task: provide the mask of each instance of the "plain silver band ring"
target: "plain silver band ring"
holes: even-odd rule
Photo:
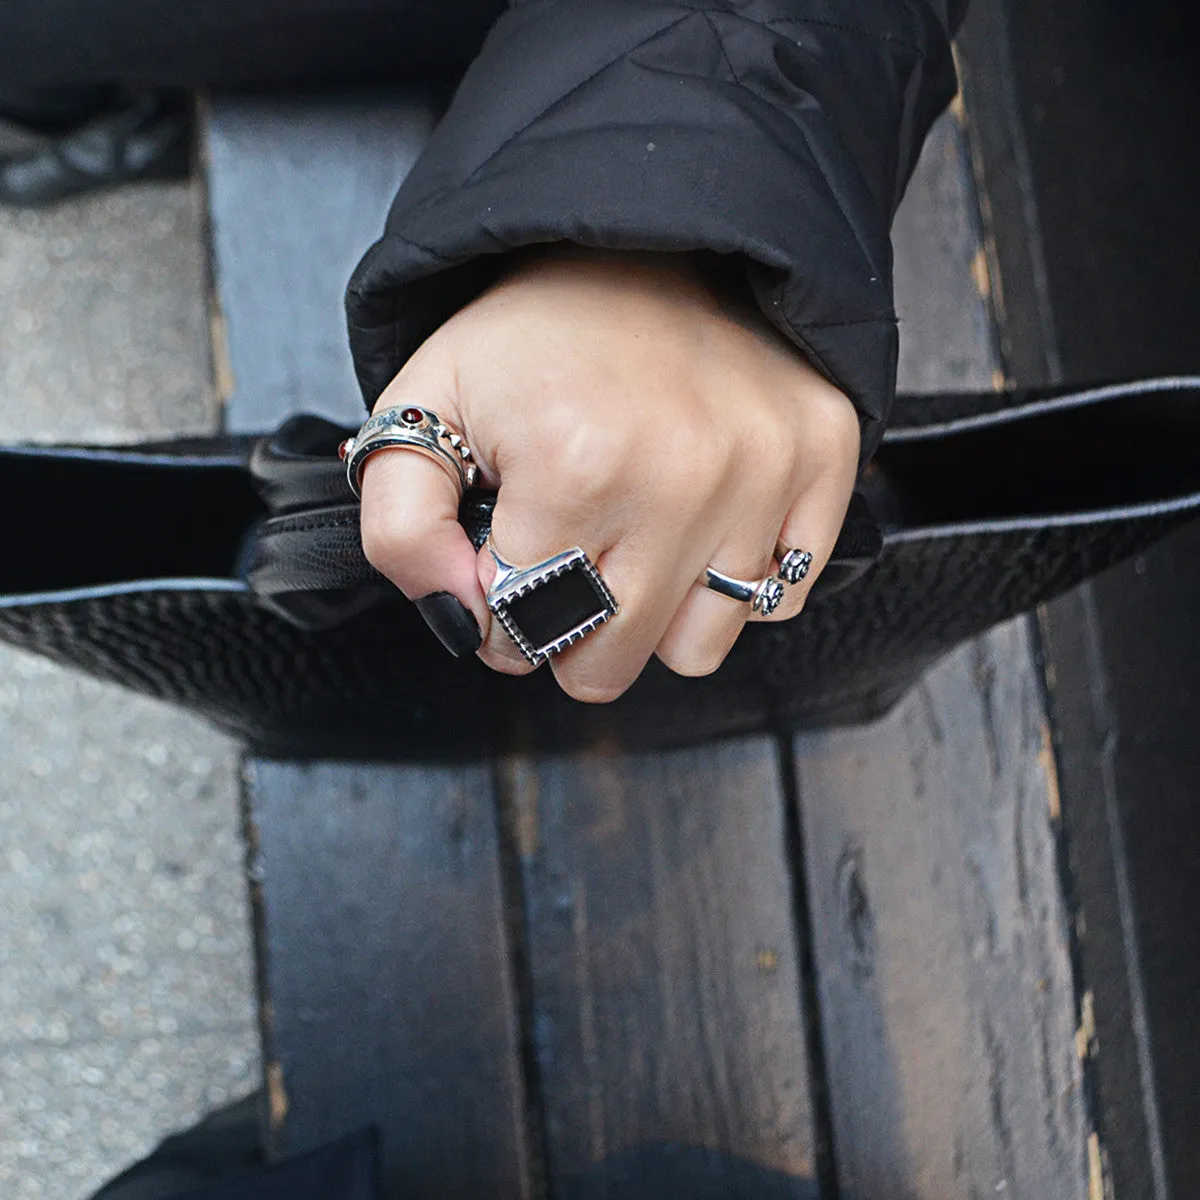
[[[758,586],[758,582],[747,582],[725,575],[709,565],[705,570],[704,585],[715,592],[735,600],[747,602],[752,602]]]
[[[750,604],[753,611],[760,612],[765,616],[770,615],[778,605],[783,595],[783,584],[774,576],[751,582],[731,577],[710,566],[706,566],[704,575],[700,581],[707,588],[732,599]]]

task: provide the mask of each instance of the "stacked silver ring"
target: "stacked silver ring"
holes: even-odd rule
[[[339,455],[345,463],[348,483],[356,497],[360,496],[361,472],[366,459],[376,451],[392,448],[405,448],[421,453],[437,462],[447,470],[458,485],[460,493],[474,486],[478,469],[470,449],[462,435],[432,411],[415,405],[384,409],[368,419],[354,436],[345,440],[339,447]]]

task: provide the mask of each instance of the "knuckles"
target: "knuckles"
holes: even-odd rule
[[[822,395],[823,402],[818,405],[816,419],[812,422],[806,437],[806,450],[820,461],[832,465],[847,463],[856,467],[860,448],[861,432],[857,411],[845,395],[830,388],[830,392]]]
[[[721,667],[741,632],[742,624],[733,631],[727,631],[707,645],[697,645],[695,639],[684,645],[674,638],[670,645],[660,645],[656,654],[666,667],[674,673],[684,677],[696,678],[711,675]]]
[[[858,418],[852,403],[831,385],[821,385],[783,406],[778,395],[738,389],[727,399],[678,394],[640,412],[635,402],[620,408],[601,401],[591,407],[574,404],[549,404],[539,414],[522,451],[521,471],[535,473],[544,492],[589,507],[640,491],[647,496],[713,495],[735,480],[752,493],[774,498],[798,487],[801,477],[856,469],[860,435]]]
[[[522,676],[532,673],[537,668],[515,652],[502,654],[486,646],[478,652],[478,657],[490,668],[500,673],[515,676]]]
[[[537,462],[538,469],[551,479],[559,496],[591,503],[613,492],[636,465],[637,451],[632,439],[623,437],[613,430],[574,430],[565,436],[552,438],[543,443]]]
[[[539,422],[528,449],[528,469],[538,471],[547,492],[587,504],[640,491],[653,495],[659,488],[677,495],[680,489],[703,489],[706,493],[724,481],[730,469],[735,441],[681,400],[658,410],[654,417],[626,409],[614,411],[601,405],[591,414],[574,409],[553,409]]]
[[[726,659],[727,652],[709,654],[676,656],[678,655],[661,656],[664,663],[672,672],[684,677],[697,678],[711,675],[717,671]]]
[[[633,680],[622,682],[597,682],[574,678],[569,672],[556,673],[556,677],[560,687],[571,698],[582,703],[598,705],[612,703],[625,693],[632,684]]]

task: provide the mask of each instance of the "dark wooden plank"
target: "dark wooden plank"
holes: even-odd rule
[[[1196,635],[1196,615],[1200,608],[1200,526],[1180,531],[1125,568],[1108,573],[1045,613],[1044,627],[1063,764],[1064,794],[1072,809],[1070,824],[1073,874],[1085,923],[1082,937],[1096,995],[1097,1063],[1108,1147],[1123,1180],[1137,1172],[1143,1195],[1157,1197],[1200,1195],[1200,1151],[1194,1133],[1200,1121],[1200,935],[1195,918],[1196,882],[1200,875],[1200,738],[1200,640]]]
[[[843,1194],[861,1200],[1007,1196],[1083,1198],[1098,1184],[1075,1046],[1075,991],[1056,851],[1055,778],[1040,685],[1027,620],[1000,628],[945,660],[887,719],[871,727],[801,737],[794,745],[838,1180]],[[894,231],[902,325],[901,386],[988,387],[998,368],[987,327],[987,266],[971,205],[970,173],[960,127],[950,115],[931,138]]]
[[[1105,1166],[1120,1194],[1164,1200],[1169,1195],[1155,1064],[1164,1060],[1183,1077],[1184,1115],[1195,1104],[1195,1013],[1188,1010],[1197,985],[1191,890],[1196,861],[1188,862],[1191,822],[1168,821],[1163,831],[1171,843],[1168,854],[1149,863],[1152,888],[1158,875],[1168,890],[1182,882],[1190,895],[1181,910],[1155,906],[1152,937],[1172,944],[1165,966],[1170,998],[1177,1003],[1183,990],[1184,1007],[1164,1013],[1169,1046],[1157,1048],[1151,1037],[1139,914],[1125,832],[1130,815],[1115,782],[1114,757],[1118,737],[1124,743],[1133,716],[1133,744],[1140,753],[1150,749],[1138,735],[1140,722],[1163,710],[1157,695],[1139,712],[1119,711],[1113,699],[1094,592],[1089,585],[1069,593],[1042,612],[1042,629],[1073,897],[1077,909],[1078,953],[1089,987],[1094,1029],[1087,1064],[1104,1141]],[[1131,801],[1140,805],[1151,799],[1146,816],[1156,826],[1162,803],[1194,807],[1195,785],[1180,794],[1161,791],[1163,764],[1150,757],[1151,796],[1137,786]],[[1158,603],[1125,615],[1135,636],[1161,617]],[[1194,741],[1195,718],[1186,721],[1187,737]]]
[[[1200,12],[1195,5],[1174,3],[1134,5],[1127,0],[1075,0],[1047,6],[1038,0],[989,0],[1007,14],[1018,124],[1026,144],[1027,168],[1023,187],[1036,213],[1041,257],[1045,265],[1043,312],[1049,317],[1059,367],[1066,379],[1118,379],[1149,370],[1165,373],[1195,371],[1198,364],[1194,327],[1200,236],[1190,199],[1195,195],[1198,158],[1195,133],[1200,112],[1194,50],[1200,29]],[[1006,255],[1013,230],[1000,231]]]
[[[876,728],[801,739],[797,747],[818,966],[837,1156],[843,1193],[859,1197],[1088,1196],[1087,1131],[1075,1042],[1074,1003],[1065,906],[1057,890],[1054,776],[1026,624],[1018,621],[963,649],[932,672],[913,698]]]
[[[303,1151],[359,1123],[374,1121],[383,1129],[389,1195],[450,1197],[523,1196],[530,1191],[517,1006],[512,992],[493,793],[488,772],[477,768],[414,769],[329,763],[311,765],[248,761],[248,828],[256,844],[260,978],[274,1150]],[[218,375],[225,381],[227,426],[237,430],[263,429],[301,408],[353,422],[363,414],[346,344],[341,297],[350,268],[379,232],[390,197],[433,121],[427,98],[408,96],[215,98],[207,108],[206,135],[215,265]]]
[[[901,350],[897,383],[901,392],[990,390],[1003,385],[993,347],[993,326],[988,307],[990,280],[977,209],[964,171],[966,151],[957,111],[939,118],[929,133],[913,179],[892,225],[896,303],[901,322]]]
[[[381,235],[388,204],[430,133],[436,115],[428,91],[411,90],[405,93],[213,98],[205,127],[209,203],[220,317],[228,350],[226,427],[237,433],[271,428],[293,413],[303,410],[354,424],[364,412],[347,345],[343,304],[345,284],[363,251]]]
[[[1200,1040],[1196,996],[1200,981],[1200,943],[1193,909],[1200,845],[1195,802],[1200,789],[1200,658],[1194,620],[1200,600],[1200,530],[1192,528],[1047,607],[1042,624],[1062,774],[1063,814],[1080,925],[1079,955],[1094,1001],[1096,1039],[1089,1064],[1116,1195],[1167,1198],[1200,1194]],[[1148,5],[1132,13],[1116,2],[1043,4],[1008,0],[973,11],[962,50],[976,142],[984,172],[1012,180],[1008,192],[996,191],[991,214],[998,267],[1005,292],[1018,293],[1027,246],[1043,261],[1038,328],[1005,338],[1010,372],[1022,382],[1037,378],[1041,361],[1053,361],[1068,380],[1196,371],[1195,289],[1200,237],[1192,205],[1200,99],[1192,50],[1199,27],[1194,5]],[[999,130],[1023,150],[1006,162]],[[999,47],[1007,61],[1005,71],[992,68]]]
[[[522,864],[529,940],[534,1036],[548,1139],[550,1193],[564,1200],[618,1195],[629,1200],[669,1197],[816,1198],[813,1115],[779,758],[774,741],[758,739],[674,754],[630,756],[611,749],[569,758],[508,761],[508,787]]]
[[[275,1149],[282,1153],[301,1152],[364,1124],[377,1124],[383,1132],[388,1196],[443,1198],[528,1195],[517,1023],[510,983],[489,769],[448,771],[396,766],[254,761],[247,770],[248,818],[266,933],[261,960],[268,1003],[264,1044],[275,1124]]]
[[[986,0],[971,5],[955,45],[962,94],[970,115],[966,124],[979,197],[985,247],[989,266],[991,298],[1001,361],[1010,378],[1024,386],[1062,382],[1063,376],[1050,294],[1039,200],[1032,181],[1027,127],[1021,118],[1014,73],[1008,7],[1006,0]]]

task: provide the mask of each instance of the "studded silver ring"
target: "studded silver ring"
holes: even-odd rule
[[[707,566],[699,582],[717,593],[739,601],[749,602],[752,611],[767,617],[774,612],[784,596],[784,584],[774,575],[757,581],[744,581],[724,574],[711,566]]]
[[[360,496],[361,473],[366,460],[371,454],[384,449],[401,448],[421,453],[437,462],[447,470],[458,485],[460,493],[474,486],[477,475],[477,467],[471,450],[460,432],[432,411],[416,405],[384,409],[369,418],[354,436],[343,441],[337,451],[345,464],[349,486],[356,496]]]
[[[489,535],[487,546],[498,569],[486,597],[488,606],[527,661],[536,666],[590,633],[619,612],[619,604],[583,548],[572,547],[533,565],[518,568],[501,557]]]

